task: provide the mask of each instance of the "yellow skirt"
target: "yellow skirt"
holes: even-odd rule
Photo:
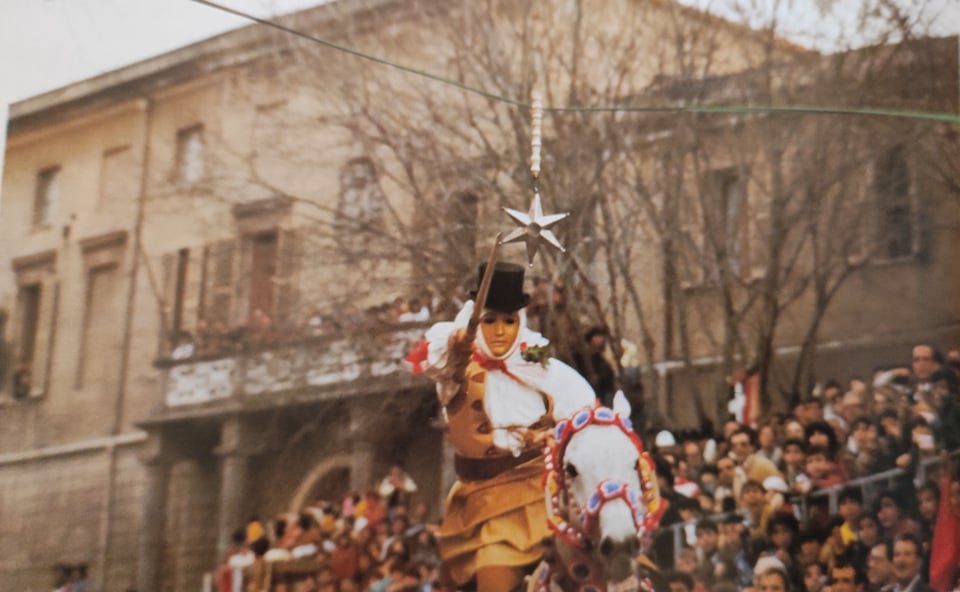
[[[479,568],[486,566],[521,566],[536,563],[543,555],[542,541],[549,536],[543,490],[541,486],[543,459],[537,458],[486,481],[455,483],[448,496],[439,535],[440,554],[447,572],[458,585],[464,585],[472,579]]]

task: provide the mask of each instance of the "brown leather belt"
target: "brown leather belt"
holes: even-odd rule
[[[455,455],[454,462],[455,472],[462,481],[483,481],[492,479],[516,467],[541,456],[542,451],[538,449],[532,449],[521,453],[519,457],[503,456],[483,458],[471,458]]]

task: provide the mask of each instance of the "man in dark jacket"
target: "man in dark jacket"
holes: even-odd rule
[[[574,363],[579,372],[585,377],[594,389],[598,398],[604,406],[611,407],[615,388],[615,373],[605,356],[607,345],[607,331],[601,327],[593,327],[585,334],[585,352],[577,351],[574,355]]]
[[[884,592],[934,592],[922,579],[921,570],[923,564],[922,551],[922,546],[918,538],[910,533],[898,536],[895,540],[893,564],[894,570],[894,583],[883,589]]]

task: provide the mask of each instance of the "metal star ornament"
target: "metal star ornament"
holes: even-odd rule
[[[561,252],[566,251],[549,227],[568,217],[570,213],[565,213],[546,215],[543,212],[540,195],[536,191],[528,212],[524,212],[504,207],[504,211],[521,227],[514,230],[503,239],[502,243],[518,242],[522,241],[526,243],[528,264],[531,268],[541,243],[545,242]]]

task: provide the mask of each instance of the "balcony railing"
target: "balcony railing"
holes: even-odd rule
[[[246,402],[286,393],[348,393],[372,383],[383,389],[382,381],[395,377],[398,385],[409,376],[403,366],[403,359],[416,341],[422,338],[426,325],[417,323],[400,325],[354,335],[329,335],[285,341],[274,341],[246,347],[241,351],[197,356],[179,360],[159,359],[156,366],[167,370],[164,401],[166,408],[180,408],[230,400]]]

